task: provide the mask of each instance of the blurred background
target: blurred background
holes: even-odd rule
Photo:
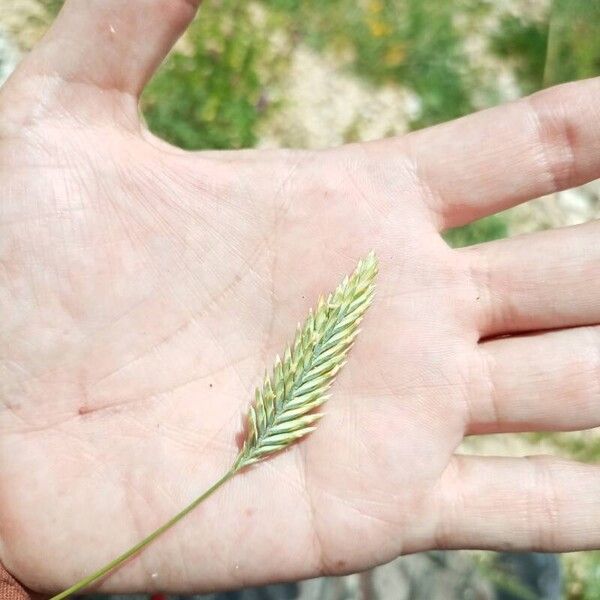
[[[524,95],[553,84],[600,74],[600,0],[272,0],[205,0],[199,15],[144,93],[141,107],[150,130],[183,148],[322,147],[398,134],[447,120]],[[219,595],[209,598],[361,600],[382,599],[600,599],[600,551],[553,555],[476,552],[433,552],[403,558],[367,573]],[[530,231],[579,223],[600,217],[600,183],[595,183],[537,200],[446,234],[449,244],[460,246]],[[61,0],[0,0],[0,83],[7,77],[20,58],[41,37],[61,5]],[[596,430],[580,433],[502,435],[470,438],[463,448],[465,452],[512,455],[558,453],[586,461],[600,460],[600,433]]]

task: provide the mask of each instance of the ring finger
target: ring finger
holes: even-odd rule
[[[477,371],[484,374],[478,381],[471,393],[468,433],[486,433],[530,431],[558,431],[577,430],[600,426],[600,326],[595,326],[495,339],[480,344],[477,355],[479,363]]]

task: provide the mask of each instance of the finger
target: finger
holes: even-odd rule
[[[92,85],[107,91],[113,90],[138,95],[147,81],[194,15],[199,0],[72,0],[68,0],[50,30],[28,59],[26,67],[30,72],[58,77],[66,81]]]
[[[600,78],[557,86],[512,103],[480,112],[442,125],[416,132],[400,139],[376,142],[395,162],[394,167],[410,171],[426,199],[442,229],[464,224],[542,195],[584,183],[600,176],[600,105],[597,100],[600,95]]]
[[[437,545],[442,548],[466,548],[516,550],[566,551],[600,548],[600,467],[550,457],[509,458],[455,456],[443,477],[441,491],[441,514],[437,530]]]
[[[481,344],[479,352],[483,375],[476,385],[471,396],[469,433],[517,432],[522,431],[557,431],[578,430],[600,426],[600,326],[564,330],[533,335],[496,339]]]
[[[598,324],[600,320],[600,242],[600,220],[582,225],[547,231],[486,243],[463,250],[467,256],[472,256],[472,276],[476,288],[478,329],[483,337],[505,333]]]

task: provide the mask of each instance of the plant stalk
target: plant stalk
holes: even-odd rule
[[[126,561],[145,547],[158,537],[177,523],[184,517],[198,506],[200,503],[211,495],[220,487],[237,473],[238,469],[232,467],[227,473],[190,504],[164,524],[128,550],[92,574],[82,579],[67,589],[57,595],[53,596],[50,600],[61,600],[69,596],[82,590],[92,583],[105,575]]]

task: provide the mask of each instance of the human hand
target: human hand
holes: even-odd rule
[[[2,394],[0,398],[0,560],[21,582],[38,591],[57,591],[93,571],[156,528],[220,477],[236,457],[236,438],[255,385],[320,293],[328,291],[373,247],[381,260],[377,296],[317,432],[288,451],[235,477],[211,499],[103,583],[101,590],[200,591],[362,570],[405,553],[434,548],[582,549],[600,546],[600,480],[598,467],[552,458],[465,457],[454,454],[464,436],[473,433],[581,429],[600,425],[600,247],[596,223],[452,251],[438,232],[544,194],[600,177],[600,81],[594,80],[554,88],[518,102],[400,138],[319,151],[183,152],[152,137],[138,120],[137,102],[141,89],[194,12],[192,0],[70,0],[47,36],[0,91],[0,203]]]

